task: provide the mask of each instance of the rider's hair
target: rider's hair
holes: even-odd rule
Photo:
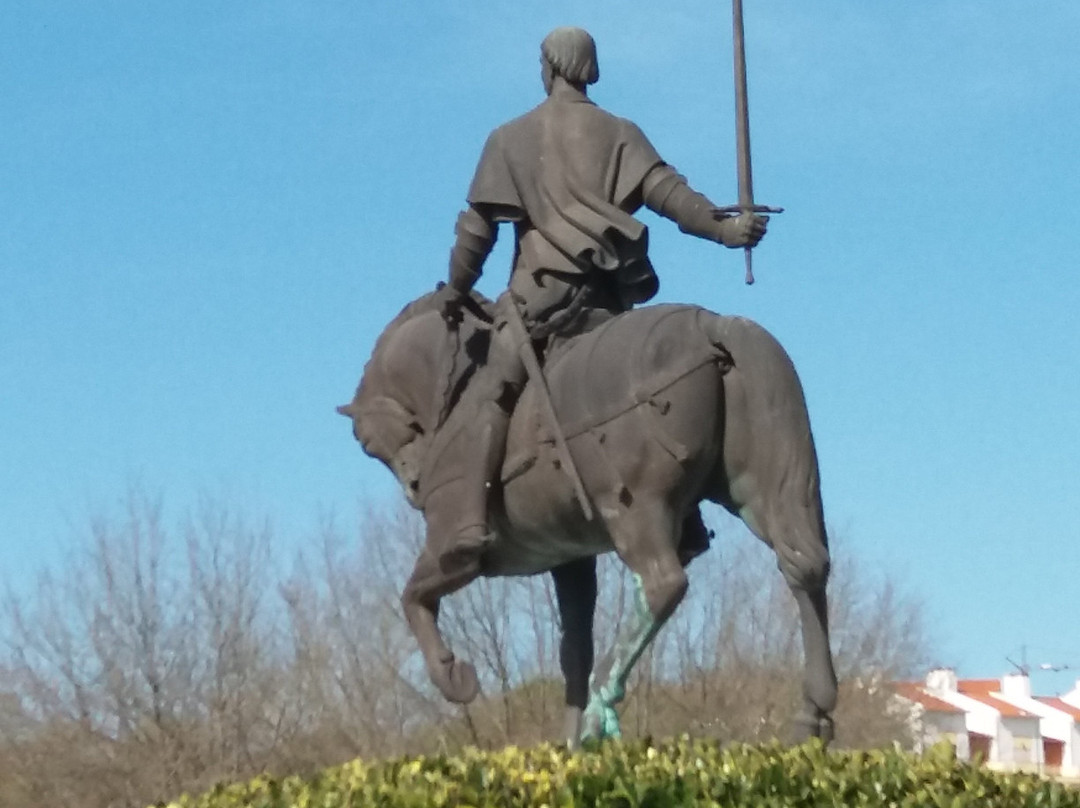
[[[589,33],[583,29],[575,27],[561,27],[553,30],[546,36],[541,45],[542,56],[551,66],[554,72],[572,83],[585,85],[595,83],[599,77],[598,61],[595,42]]]

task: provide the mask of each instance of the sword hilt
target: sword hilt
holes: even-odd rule
[[[714,208],[713,213],[714,217],[719,218],[747,213],[764,214],[776,214],[781,213],[785,210],[780,207],[775,207],[754,204],[752,205],[733,205]],[[745,284],[752,285],[755,281],[752,265],[752,247],[746,246],[744,250],[745,264]]]
[[[780,207],[773,207],[753,204],[748,206],[738,205],[732,205],[713,208],[713,214],[718,218],[723,216],[738,215],[745,213],[753,213],[776,214],[784,212],[784,208]]]

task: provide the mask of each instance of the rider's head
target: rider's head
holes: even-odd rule
[[[561,27],[555,29],[545,37],[541,45],[542,76],[546,93],[550,94],[555,76],[560,76],[571,84],[583,90],[585,86],[596,82],[599,77],[599,70],[595,43],[590,34],[581,28],[571,27]]]

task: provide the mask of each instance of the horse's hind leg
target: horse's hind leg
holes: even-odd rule
[[[831,714],[837,702],[837,681],[830,648],[826,587],[830,563],[824,524],[821,517],[820,496],[813,485],[809,496],[798,496],[792,493],[796,486],[781,486],[769,497],[755,497],[752,505],[741,509],[740,514],[755,533],[776,551],[780,569],[798,605],[804,649],[803,707],[793,731],[794,740],[801,741],[809,737],[819,737],[827,743],[833,739],[833,725]]]
[[[825,744],[832,742],[834,730],[831,714],[836,705],[837,697],[837,682],[830,650],[827,601],[824,580],[812,586],[792,586],[792,591],[800,612],[805,657],[804,698],[804,712],[796,719],[795,738],[799,742],[807,737],[820,737]]]
[[[589,679],[594,659],[593,627],[597,592],[595,557],[587,557],[566,563],[552,570],[561,626],[560,662],[565,682],[566,721],[563,735],[572,749],[580,742],[584,711],[588,701]]]
[[[620,557],[633,573],[636,587],[632,612],[622,626],[614,646],[592,677],[592,690],[585,713],[584,737],[620,737],[621,731],[615,706],[623,700],[627,681],[634,665],[682,600],[687,590],[688,580],[676,549],[676,528],[678,523],[668,508],[662,505],[650,507],[635,505],[634,509],[620,516],[618,525],[611,525],[612,537]]]

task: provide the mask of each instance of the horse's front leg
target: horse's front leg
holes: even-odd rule
[[[614,646],[592,677],[590,698],[585,712],[583,737],[621,737],[619,719],[615,708],[624,698],[627,681],[634,666],[683,598],[688,588],[688,580],[677,552],[676,523],[667,507],[655,506],[651,508],[638,507],[620,518],[620,524],[612,526],[612,536],[620,557],[633,573],[635,592],[632,613],[623,624]]]
[[[441,598],[465,586],[479,576],[480,566],[478,560],[449,570],[442,570],[430,546],[423,551],[416,564],[402,595],[401,602],[406,619],[421,649],[431,681],[448,701],[465,704],[472,701],[479,692],[479,684],[475,669],[471,663],[457,659],[445,642],[437,625],[438,610]]]
[[[580,744],[583,725],[583,715],[588,702],[589,679],[594,659],[593,627],[597,594],[596,561],[593,556],[566,563],[552,570],[561,626],[560,662],[565,682],[566,721],[564,727],[564,737],[572,749]]]

